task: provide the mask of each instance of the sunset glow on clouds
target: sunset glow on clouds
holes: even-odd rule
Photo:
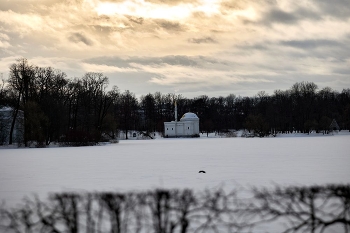
[[[301,1],[277,0],[271,1],[233,0],[66,0],[2,0],[0,4],[0,69],[6,79],[8,72],[8,66],[19,57],[26,57],[34,64],[40,66],[51,66],[67,73],[68,77],[81,77],[86,71],[103,72],[110,80],[110,85],[117,85],[121,90],[128,89],[138,95],[159,91],[164,93],[177,91],[185,96],[191,97],[203,94],[214,96],[233,94],[251,96],[262,90],[272,93],[275,89],[287,89],[296,82],[307,81],[316,83],[321,88],[328,86],[339,91],[350,86],[350,5],[347,0],[305,0]]]

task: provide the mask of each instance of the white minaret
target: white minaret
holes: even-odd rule
[[[179,121],[177,119],[177,104],[175,99],[175,122]]]

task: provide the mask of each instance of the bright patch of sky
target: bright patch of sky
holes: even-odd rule
[[[99,2],[95,9],[99,15],[112,15],[116,14],[121,15],[131,15],[137,17],[143,17],[156,19],[179,20],[184,19],[190,17],[193,12],[203,12],[207,15],[211,15],[220,13],[219,8],[220,6],[218,2],[214,1],[201,1],[198,3],[193,4],[187,3],[182,3],[178,5],[173,6],[165,5],[161,5],[149,2],[139,0],[137,1],[127,1],[115,3],[113,2]]]

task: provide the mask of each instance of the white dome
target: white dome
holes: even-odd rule
[[[190,112],[186,113],[185,113],[180,120],[181,121],[192,121],[196,120],[195,121],[199,120],[198,116],[194,113]]]

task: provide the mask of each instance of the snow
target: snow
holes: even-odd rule
[[[204,137],[191,139],[122,140],[117,144],[112,144],[90,147],[65,148],[61,147],[51,148],[38,148],[0,149],[0,201],[5,201],[7,206],[18,203],[25,197],[34,194],[45,197],[50,192],[73,191],[120,191],[147,190],[155,188],[191,188],[195,190],[201,190],[222,187],[230,191],[238,185],[246,187],[256,186],[293,185],[306,185],[350,182],[350,134],[337,134],[333,136],[311,136],[299,137],[291,135],[273,138],[208,138]],[[207,173],[198,173],[201,169]]]

